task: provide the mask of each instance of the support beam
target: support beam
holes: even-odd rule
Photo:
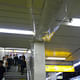
[[[34,51],[33,55],[34,59],[34,79],[32,80],[46,80],[45,73],[45,46],[43,42],[35,42],[34,45]]]

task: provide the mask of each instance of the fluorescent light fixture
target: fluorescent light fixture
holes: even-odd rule
[[[35,35],[35,33],[33,31],[23,30],[12,29],[0,28],[0,33],[5,33],[16,34],[29,35]]]
[[[76,63],[72,66],[76,67],[80,65],[80,61]]]
[[[75,26],[80,27],[80,18],[72,18],[71,22],[67,22],[66,25],[73,26]]]
[[[46,60],[66,60],[66,58],[56,57],[47,57]]]
[[[5,50],[27,50],[27,48],[11,48],[7,47],[9,48],[5,48]]]
[[[3,50],[6,52],[13,52],[13,50]]]
[[[56,75],[57,76],[63,73],[64,72],[60,72],[56,73]]]
[[[28,50],[28,53],[31,53],[31,50]]]
[[[10,52],[21,53],[26,53],[28,51],[22,50],[24,51],[18,50],[3,50],[6,52]]]
[[[25,51],[18,50],[14,50],[15,53],[26,53],[28,51],[23,50]]]

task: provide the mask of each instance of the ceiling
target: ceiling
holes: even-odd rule
[[[7,28],[27,30],[33,30],[34,32],[34,27],[36,30],[36,37],[41,37],[45,31],[46,32],[50,27],[51,31],[53,31],[54,27],[58,25],[60,21],[58,20],[62,20],[65,16],[65,15],[69,18],[76,17],[80,17],[80,0],[12,0],[0,0],[0,28]],[[50,50],[63,51],[68,51],[72,53],[72,55],[69,55],[67,58],[67,60],[72,61],[78,59],[79,59],[80,54],[79,56],[80,40],[80,28],[73,27],[65,25],[61,25],[57,32],[54,35],[51,41],[51,42],[46,43],[46,49]],[[33,38],[33,36],[14,35],[10,34],[0,34],[0,46],[3,47],[7,47],[26,48],[30,48],[30,43],[32,42]],[[67,12],[66,10],[67,7]],[[76,59],[75,57],[76,55]],[[35,26],[34,25],[35,23]]]
[[[52,25],[52,21],[54,17],[55,18],[56,18],[56,13],[57,15],[58,10],[61,6],[61,5],[63,2],[63,0],[55,0],[57,1],[51,0],[52,1],[46,0],[22,0],[24,1],[20,0],[16,0],[18,1],[14,0],[14,1],[9,0],[5,1],[7,0],[0,0],[0,28],[5,28],[16,29],[29,30],[33,30],[34,32],[34,27],[36,28],[36,32],[37,36],[36,34],[37,37],[41,36],[43,32],[47,31],[49,27],[49,25]],[[9,34],[0,34],[0,45],[3,47],[20,47],[24,48],[26,47],[30,47],[30,44],[33,38],[32,36],[13,35]],[[52,19],[52,15],[53,17],[53,18]],[[58,6],[57,4],[58,2]],[[35,27],[34,25],[35,23]]]

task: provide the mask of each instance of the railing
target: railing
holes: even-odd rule
[[[28,61],[27,66],[27,80],[32,80],[32,76],[30,67],[30,63]]]
[[[25,71],[23,75],[21,75],[21,73],[17,71],[16,70],[16,66],[13,67],[15,67],[15,71],[12,71],[6,72],[5,76],[5,80],[28,80],[27,77],[27,68],[25,68]]]
[[[7,70],[6,70],[6,73],[4,77],[4,80],[8,80],[9,77],[11,79],[11,78],[16,80],[16,79],[19,79],[20,80],[21,78],[25,78],[25,80],[32,80],[32,73],[31,73],[32,71],[31,71],[31,68],[30,65],[31,63],[30,63],[30,60],[27,63],[25,71],[26,71],[25,75],[17,75],[18,72],[20,74],[20,72],[17,71],[16,73],[16,68],[15,71],[12,71],[12,73],[11,74],[13,73],[16,74],[16,75],[8,75],[8,73],[10,73],[10,72],[7,72]],[[15,67],[15,66],[14,66]],[[20,79],[19,78],[20,78]]]

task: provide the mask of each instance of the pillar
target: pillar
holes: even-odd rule
[[[5,56],[4,50],[5,49],[0,47],[0,60],[4,59],[3,58],[3,56]]]
[[[33,59],[34,57],[33,62],[34,66],[33,70],[34,69],[33,73],[34,71],[33,76],[34,74],[34,79],[32,80],[46,80],[45,73],[45,46],[43,42],[36,42],[35,41],[34,46]]]

